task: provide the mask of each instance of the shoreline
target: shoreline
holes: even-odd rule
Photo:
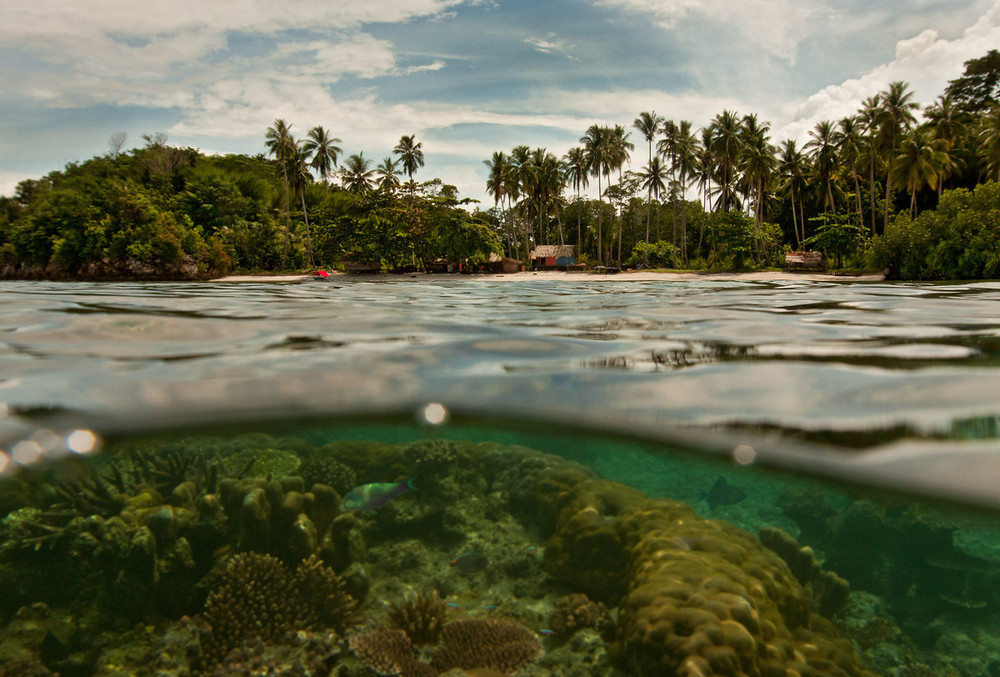
[[[880,282],[885,280],[885,275],[881,273],[858,275],[840,275],[821,273],[777,271],[765,271],[738,273],[664,272],[646,271],[627,271],[614,274],[603,274],[554,271],[526,271],[514,273],[492,273],[471,275],[422,273],[395,274],[387,273],[350,275],[336,270],[326,278],[319,278],[309,274],[269,275],[231,275],[209,280],[209,282],[284,282],[308,280],[335,280],[349,279],[361,281],[379,280],[448,279],[495,281],[600,281],[687,281],[700,280],[723,281],[749,281]]]

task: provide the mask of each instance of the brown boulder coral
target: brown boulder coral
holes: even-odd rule
[[[812,611],[814,601],[781,558],[748,533],[728,523],[699,518],[688,505],[666,499],[650,499],[644,494],[607,480],[584,480],[569,489],[562,477],[560,482],[536,482],[536,489],[559,488],[549,505],[560,506],[555,529],[546,548],[546,567],[552,576],[609,602],[620,600],[617,635],[612,653],[620,668],[634,675],[767,677],[791,674],[870,676],[847,642],[838,638],[830,623]]]

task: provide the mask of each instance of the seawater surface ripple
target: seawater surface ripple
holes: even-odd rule
[[[157,419],[168,414],[197,421],[262,408],[350,413],[423,401],[439,401],[457,409],[513,415],[533,410],[563,411],[584,420],[591,415],[645,423],[760,429],[854,448],[905,437],[943,439],[996,438],[1000,404],[1000,283],[926,284],[724,281],[651,282],[567,280],[514,281],[491,278],[422,277],[396,280],[339,278],[321,281],[213,283],[76,283],[4,282],[0,287],[0,398],[8,414],[56,410]]]

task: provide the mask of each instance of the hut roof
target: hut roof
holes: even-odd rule
[[[530,258],[547,258],[552,257],[556,258],[565,257],[576,257],[576,245],[538,245],[530,254]]]

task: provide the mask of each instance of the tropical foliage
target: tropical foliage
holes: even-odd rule
[[[600,265],[650,265],[668,267],[757,267],[781,265],[787,248],[823,251],[834,266],[876,265],[881,256],[864,258],[871,247],[883,252],[891,228],[903,228],[901,213],[911,220],[936,207],[950,189],[973,189],[984,181],[1000,181],[1000,53],[992,49],[986,56],[968,61],[964,75],[950,82],[944,94],[921,110],[907,82],[895,82],[865,100],[856,114],[816,124],[802,144],[794,139],[773,140],[769,123],[753,115],[724,110],[699,131],[687,120],[674,121],[652,111],[640,112],[631,125],[643,150],[637,172],[626,170],[634,146],[623,126],[593,124],[561,159],[543,168],[542,158],[553,158],[546,150],[518,146],[508,153],[497,151],[486,164],[490,169],[487,187],[494,200],[507,255],[524,258],[534,244],[575,243],[582,255]],[[597,189],[595,198],[580,194],[588,185]],[[566,222],[575,223],[577,228],[563,229]],[[947,268],[957,274],[968,267]]]
[[[361,151],[340,162],[342,142],[321,126],[312,127],[303,141],[293,137],[293,126],[280,118],[264,132],[265,155],[207,156],[193,149],[171,147],[162,133],[146,138],[146,146],[122,153],[120,148],[36,180],[21,182],[13,198],[0,198],[0,267],[6,277],[198,278],[231,272],[301,270],[353,261],[389,270],[418,268],[437,259],[476,265],[502,249],[488,213],[467,209],[471,201],[459,199],[455,188],[436,179],[417,184],[412,175],[424,162],[420,143],[405,135],[397,149],[398,161],[388,157],[375,169]],[[411,178],[405,194],[399,195],[401,167]]]

